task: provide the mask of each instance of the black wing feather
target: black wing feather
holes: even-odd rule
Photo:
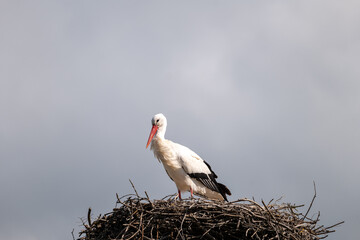
[[[210,165],[204,160],[203,161],[207,166],[211,172],[214,178],[218,178],[218,177],[213,170],[212,170]]]
[[[216,179],[218,177],[213,170],[212,170],[210,165],[205,161],[201,159],[204,162],[210,171],[210,174],[202,173],[189,173],[183,168],[184,170],[190,177],[195,179],[200,182],[206,187],[213,191],[220,193],[225,200],[228,201],[226,195],[226,194],[231,195],[231,193],[229,189],[224,185],[220,183],[217,182]],[[199,160],[201,160],[200,159],[196,158]]]
[[[206,187],[212,190],[220,193],[220,191],[217,185],[218,185],[215,179],[213,174],[197,173],[189,173],[188,175],[192,178],[196,179],[197,180],[203,184]]]

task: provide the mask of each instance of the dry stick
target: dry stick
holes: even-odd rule
[[[246,231],[245,235],[247,238],[248,234],[248,233],[251,229],[252,228],[248,228]]]
[[[126,234],[129,229],[130,225],[126,225],[128,226],[126,227],[124,232],[121,238],[122,239],[124,239],[125,234]],[[125,225],[125,224],[124,223],[124,225]]]
[[[74,233],[74,228],[71,233],[73,238],[73,240],[75,240]]]
[[[187,214],[185,213],[183,218],[181,222],[180,229],[178,231],[176,238],[177,239],[179,235],[180,235],[183,230],[182,227],[185,220]]]
[[[259,240],[260,238],[257,233],[257,229],[252,235],[251,237],[252,239],[255,235]]]
[[[327,230],[335,227],[336,226],[337,226],[344,223],[346,221],[342,221],[338,223],[325,228]]]
[[[276,234],[277,239],[280,240],[280,235],[278,231],[274,225],[270,223],[272,222],[271,221],[270,219],[269,224],[272,228]]]
[[[149,197],[146,191],[145,192],[145,193],[147,197],[147,199],[150,204],[153,209],[154,207],[154,206]]]
[[[118,202],[127,207],[127,208],[131,208],[133,207],[129,205],[124,202],[122,202],[118,196],[117,192],[116,194]]]
[[[283,227],[289,229],[287,230],[291,230],[291,228],[290,227],[285,225],[286,224],[281,223],[274,218],[274,217],[263,201],[262,202],[265,208],[270,215],[277,223],[278,224]],[[261,219],[266,220],[264,219],[267,219],[262,216],[256,215],[258,214],[253,214],[253,216],[255,216]],[[254,203],[257,206],[261,209],[262,209],[262,207],[254,201],[250,200],[250,202]],[[277,231],[278,230],[274,229],[278,236],[279,236]]]
[[[140,231],[140,229],[138,229],[132,236],[127,239],[129,240],[136,236]],[[133,227],[135,226],[130,225]]]
[[[158,224],[156,225],[157,227],[157,232],[156,239],[159,239],[159,233],[158,228]]]
[[[236,200],[226,203],[229,205],[233,204],[231,203],[244,202],[253,202],[253,201],[247,198],[243,198]]]
[[[293,237],[290,239],[301,240],[299,239],[291,233],[290,232],[290,236]]]
[[[141,225],[142,231],[141,232],[142,238],[141,239],[143,240],[144,238],[144,225],[143,224]]]
[[[269,210],[267,206],[266,205],[262,199],[262,203],[267,211],[271,217],[272,219],[276,220],[272,214]]]
[[[141,198],[138,193],[134,185],[130,179],[129,180],[135,192],[138,199],[138,202],[142,210],[143,210],[143,209],[142,205],[140,201],[141,201]]]
[[[249,199],[244,199],[247,201],[251,203],[252,203],[257,206],[261,209],[263,209],[262,206],[253,200]]]
[[[150,238],[153,239],[153,234],[152,234],[154,226],[152,226],[150,232]]]
[[[89,207],[88,212],[87,218],[88,222],[90,229],[92,224],[91,221],[91,208],[90,209]]]
[[[142,218],[143,214],[142,212],[140,217],[139,228],[138,226],[137,230],[132,236],[128,238],[129,240],[136,236],[140,231],[142,224]],[[136,227],[130,224],[131,226],[135,228]]]
[[[123,203],[120,201],[119,195],[118,197],[118,193],[116,193],[116,196],[119,203]]]
[[[129,178],[130,184],[131,182],[132,187],[134,190],[138,198],[140,199],[140,197],[137,191],[134,186],[134,185],[130,179]]]
[[[144,191],[147,198],[150,203],[150,199],[146,191]]]
[[[314,189],[314,195],[312,199],[311,203],[306,213],[302,219],[303,221],[307,216],[307,215],[309,212],[311,208],[316,197],[316,188],[315,181],[313,181]]]
[[[82,218],[80,218],[81,221],[83,226],[88,230],[89,230],[89,226],[86,224],[84,219]]]
[[[201,239],[210,232],[213,228],[214,227],[210,227],[200,238]]]
[[[151,222],[154,217],[152,217],[154,216],[150,217],[149,221],[148,219],[147,222],[146,226],[143,227],[143,232],[144,232],[146,228],[150,225]]]

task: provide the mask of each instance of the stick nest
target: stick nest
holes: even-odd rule
[[[327,237],[329,233],[334,232],[333,227],[344,222],[341,222],[329,227],[318,225],[320,213],[312,219],[307,216],[313,201],[305,215],[298,211],[299,206],[288,204],[278,204],[278,201],[260,204],[251,199],[241,199],[231,202],[222,202],[203,199],[194,199],[176,200],[173,195],[160,200],[151,200],[147,197],[140,197],[135,190],[136,194],[125,195],[122,199],[117,196],[117,205],[112,212],[98,217],[95,221],[91,222],[91,209],[89,209],[87,223],[83,222],[85,228],[80,234],[79,240],[142,239],[263,239],[322,239]]]

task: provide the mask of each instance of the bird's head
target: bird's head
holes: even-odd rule
[[[164,126],[166,126],[167,122],[167,120],[163,114],[162,113],[158,113],[160,114],[157,114],[153,117],[151,121],[153,126],[158,126],[156,127],[160,128]]]
[[[152,127],[148,140],[146,147],[147,148],[151,142],[154,136],[158,131],[162,133],[164,136],[167,124],[167,120],[163,114],[161,113],[159,113],[154,116],[151,121],[152,125]]]

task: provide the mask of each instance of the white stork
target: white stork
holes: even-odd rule
[[[210,199],[227,200],[226,194],[231,195],[230,190],[224,185],[216,181],[217,175],[212,170],[209,164],[202,159],[194,152],[188,148],[179,144],[173,142],[169,140],[165,139],[165,135],[167,124],[167,120],[163,114],[159,113],[152,118],[152,127],[146,147],[147,148],[151,141],[151,150],[153,150],[155,157],[160,161],[161,161],[170,179],[174,181],[177,187],[179,199],[181,200],[181,192],[186,191],[190,191],[192,198],[194,194],[206,197]]]

